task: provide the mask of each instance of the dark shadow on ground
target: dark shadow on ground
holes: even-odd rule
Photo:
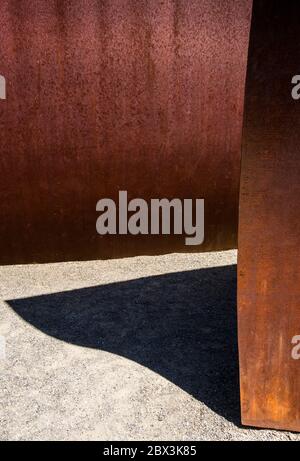
[[[236,308],[236,266],[225,266],[150,277],[23,299],[9,300],[8,304],[25,320],[47,334],[76,345],[104,350],[129,358],[158,373],[204,403],[217,413],[236,424],[240,424]]]

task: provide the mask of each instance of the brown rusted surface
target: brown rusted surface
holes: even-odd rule
[[[291,98],[291,80],[293,75],[299,74],[300,48],[297,38],[299,31],[300,2],[293,0],[286,1],[254,1],[245,102],[245,124],[243,139],[239,238],[238,295],[239,339],[242,418],[243,424],[300,431],[300,362],[292,358],[292,338],[300,333],[300,222],[299,218],[300,198],[300,103]]]
[[[74,1],[62,0],[0,0],[0,72],[7,79],[7,100],[0,103],[0,197],[0,264],[116,257],[177,251],[200,251],[236,247],[240,151],[244,87],[251,5],[251,0],[78,0]],[[205,243],[199,247],[184,247],[184,236],[99,236],[96,232],[96,201],[107,196],[117,201],[118,190],[128,190],[129,198],[205,198]]]

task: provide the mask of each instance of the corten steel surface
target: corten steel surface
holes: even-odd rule
[[[177,251],[201,251],[236,247],[242,115],[251,8],[252,0],[85,0],[68,1],[64,0],[0,0],[0,69],[7,82],[7,99],[0,104],[0,197],[0,264],[5,264],[116,257]],[[130,198],[205,198],[205,243],[199,247],[184,246],[184,236],[99,236],[96,232],[96,201],[106,197],[117,200],[119,190],[128,190]]]
[[[243,139],[239,236],[238,291],[239,340],[242,419],[244,424],[258,426],[295,430],[300,431],[300,363],[291,356],[293,336],[300,334],[300,219],[300,104],[291,97],[291,78],[299,72],[300,59],[299,34],[300,2],[295,0],[284,1],[254,1],[245,102],[245,124]]]

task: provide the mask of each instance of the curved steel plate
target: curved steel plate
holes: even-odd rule
[[[251,0],[122,0],[118,1],[108,0],[29,0],[25,2],[2,0],[0,4],[0,71],[7,79],[7,99],[0,104],[0,171],[1,175],[0,238],[0,264],[105,258],[179,251],[201,251],[236,247],[242,114],[251,4]],[[106,197],[117,200],[118,190],[127,190],[130,198],[205,198],[205,243],[199,247],[184,247],[184,236],[99,236],[96,232],[96,201]]]
[[[300,334],[300,222],[299,218],[300,200],[300,103],[292,99],[292,75],[299,74],[300,52],[299,42],[296,38],[299,31],[300,2],[296,0],[282,1],[254,1],[245,102],[245,123],[243,139],[239,235],[238,290],[239,341],[242,417],[243,424],[300,431],[300,362],[293,358],[293,338]]]

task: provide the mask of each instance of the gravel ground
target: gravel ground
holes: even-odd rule
[[[239,410],[236,322],[236,251],[191,255],[175,254],[159,257],[141,257],[118,260],[0,267],[0,340],[6,343],[6,354],[0,355],[0,439],[5,440],[211,440],[300,440],[300,435],[286,432],[241,428]]]

